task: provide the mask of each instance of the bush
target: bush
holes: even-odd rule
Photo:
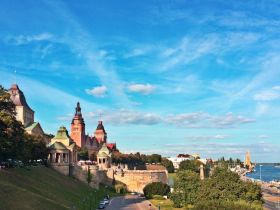
[[[235,210],[260,210],[262,209],[262,205],[254,205],[247,203],[244,201],[233,202],[229,201],[217,200],[202,200],[198,202],[197,202],[194,207],[193,210],[228,210],[226,209]]]
[[[115,185],[115,191],[118,193],[123,194],[127,192],[127,189],[125,184],[119,183]]]
[[[145,186],[143,190],[144,192],[145,197],[147,197],[149,199],[153,197],[153,195],[159,195],[163,196],[168,194],[170,191],[170,187],[168,185],[161,182],[154,182],[152,183],[151,183]]]

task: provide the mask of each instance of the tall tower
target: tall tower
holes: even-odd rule
[[[107,134],[103,125],[102,121],[100,121],[99,120],[98,125],[95,132],[94,131],[94,136],[100,144],[101,143],[107,143]]]
[[[73,120],[72,118],[71,129],[71,133],[70,135],[71,137],[80,148],[84,147],[85,143],[85,125],[84,120],[82,116],[80,104],[78,101],[76,108],[75,114]]]
[[[25,97],[23,93],[19,88],[17,84],[13,84],[9,90],[8,92],[10,93],[10,98],[13,102],[15,106],[16,110],[16,119],[21,122],[24,126],[25,127],[29,126],[30,124],[34,123],[34,112],[28,105],[26,101]]]

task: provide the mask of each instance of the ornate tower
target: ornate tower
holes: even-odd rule
[[[82,116],[80,104],[78,101],[76,108],[76,110],[74,118],[72,119],[71,128],[71,137],[80,148],[84,147],[85,143],[85,125],[84,120]]]
[[[10,93],[10,97],[14,104],[16,109],[16,119],[21,122],[24,126],[25,127],[29,126],[30,124],[34,123],[34,112],[28,105],[26,101],[25,97],[23,93],[19,88],[17,84],[13,84],[9,90],[8,92]]]
[[[106,143],[107,141],[107,134],[104,128],[102,121],[100,121],[99,120],[98,125],[95,132],[94,131],[94,136],[99,143]]]

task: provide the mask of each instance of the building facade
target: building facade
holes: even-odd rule
[[[62,126],[62,127],[59,128],[55,137],[51,139],[51,142],[46,146],[49,148],[50,152],[48,157],[48,161],[51,167],[52,167],[60,172],[65,175],[69,175],[70,173],[70,167],[74,165],[77,161],[77,146],[76,144],[71,138],[68,134],[68,132],[66,128]]]
[[[107,146],[107,147],[110,152],[115,151],[117,150],[116,143],[107,143],[107,133],[105,129],[102,121],[98,121],[98,124],[96,129],[94,132],[93,136],[86,135],[85,132],[85,126],[86,126],[83,118],[82,115],[80,104],[78,101],[75,109],[75,113],[71,123],[71,133],[70,135],[76,144],[80,149],[87,149],[90,161],[91,160],[97,160],[97,156],[98,152],[102,147],[103,144]]]
[[[31,135],[40,136],[44,138],[47,143],[48,139],[45,135],[43,130],[39,122],[34,122],[34,117],[35,113],[30,107],[27,103],[24,94],[20,89],[17,84],[13,84],[8,91],[10,95],[10,99],[11,99],[15,106],[16,115],[16,119],[22,123],[24,127],[26,132]]]

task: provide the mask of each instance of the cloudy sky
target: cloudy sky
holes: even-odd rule
[[[7,89],[15,81],[24,92],[30,106],[35,110],[36,118],[47,133],[55,133],[59,126],[63,125],[69,128],[76,102],[80,101],[86,124],[86,133],[92,134],[99,119],[103,119],[110,141],[117,142],[120,150],[126,152],[160,153],[165,156],[173,156],[179,153],[199,153],[203,157],[237,157],[243,160],[246,151],[250,150],[253,161],[273,162],[280,161],[280,35],[280,4],[279,0],[221,1],[174,0],[158,1],[147,0],[143,1],[115,0],[93,1],[37,1],[3,0],[0,6],[0,83]]]

